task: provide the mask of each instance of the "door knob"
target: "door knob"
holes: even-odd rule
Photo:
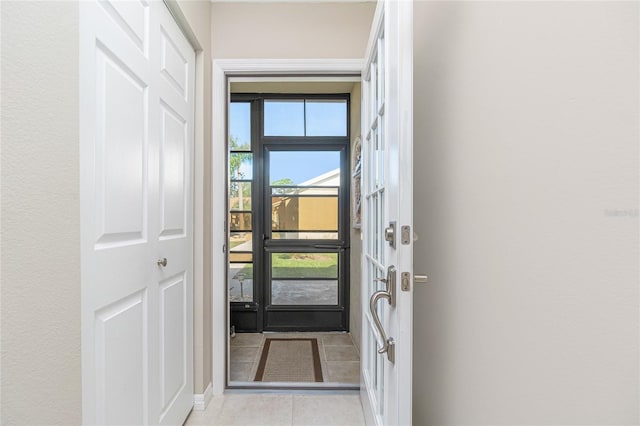
[[[166,267],[168,262],[166,258],[162,258],[157,261],[157,265],[162,267]]]

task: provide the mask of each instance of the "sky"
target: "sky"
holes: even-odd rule
[[[304,136],[306,124],[306,136],[346,136],[346,102],[307,101],[306,105],[301,101],[265,101],[265,136]],[[272,152],[270,160],[271,165],[270,176],[271,181],[287,178],[291,179],[297,184],[340,167],[340,153],[336,151],[313,151],[311,152]],[[250,143],[250,103],[233,102],[230,107],[230,134],[236,138],[241,145]],[[241,167],[248,177],[248,165]]]

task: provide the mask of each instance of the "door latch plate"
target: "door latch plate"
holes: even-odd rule
[[[410,244],[411,240],[411,227],[406,225],[401,227],[401,242],[404,246]]]
[[[410,291],[411,287],[410,280],[412,275],[408,272],[402,272],[401,275],[401,290],[404,291]]]

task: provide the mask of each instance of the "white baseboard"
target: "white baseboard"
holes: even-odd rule
[[[210,382],[203,394],[194,394],[194,403],[193,410],[197,411],[201,411],[205,410],[212,398],[212,386]]]

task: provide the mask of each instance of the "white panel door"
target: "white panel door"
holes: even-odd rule
[[[408,1],[389,1],[378,2],[368,47],[362,85],[363,127],[363,198],[362,223],[363,239],[361,381],[361,396],[367,425],[410,425],[412,421],[412,368],[413,230],[412,94],[412,3]]]
[[[88,424],[181,424],[192,405],[193,392],[192,373],[192,177],[194,78],[194,53],[161,1],[100,1],[80,2],[81,201],[83,421]],[[166,267],[157,263],[166,257]]]
[[[158,154],[159,158],[158,205],[159,220],[155,235],[158,240],[157,258],[167,260],[166,266],[159,268],[160,276],[157,285],[159,289],[159,363],[160,415],[153,421],[165,425],[182,424],[193,405],[193,268],[192,204],[193,160],[195,54],[189,43],[180,30],[166,7],[161,7],[159,41],[159,55],[158,82],[160,129]]]

